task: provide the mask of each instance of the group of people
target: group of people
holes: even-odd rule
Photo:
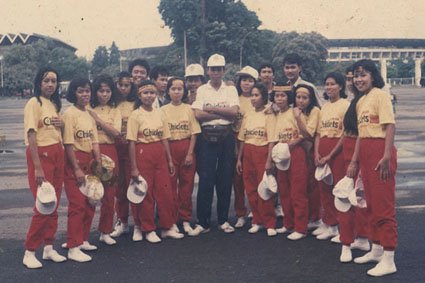
[[[395,273],[394,252],[397,242],[397,226],[395,218],[395,187],[396,151],[394,144],[395,123],[390,96],[381,89],[385,84],[372,60],[359,60],[344,73],[334,72],[325,75],[323,98],[314,85],[301,78],[302,58],[296,54],[287,54],[281,65],[287,81],[276,83],[272,64],[263,64],[257,69],[247,65],[239,71],[234,85],[223,81],[226,62],[222,55],[214,54],[207,60],[207,81],[201,64],[188,65],[184,78],[171,76],[166,68],[158,66],[151,69],[146,59],[136,59],[130,63],[128,72],[121,72],[115,82],[111,76],[100,75],[92,82],[85,78],[75,78],[70,83],[66,98],[72,105],[61,114],[61,102],[58,91],[60,76],[53,68],[42,68],[34,79],[34,97],[29,100],[24,110],[29,186],[36,202],[40,200],[37,193],[46,181],[52,185],[59,201],[63,183],[68,201],[67,241],[61,246],[68,249],[68,259],[84,263],[93,259],[85,252],[98,249],[88,241],[96,206],[80,189],[86,185],[87,176],[102,171],[102,155],[114,161],[113,179],[103,182],[104,194],[101,200],[99,227],[100,241],[108,245],[116,244],[115,238],[129,232],[130,209],[134,224],[132,240],[159,243],[164,238],[182,239],[184,235],[197,236],[210,231],[214,189],[217,197],[217,228],[227,234],[246,225],[249,210],[252,217],[248,232],[252,234],[264,229],[269,237],[287,233],[290,241],[302,240],[310,230],[316,239],[342,243],[340,262],[352,262],[351,248],[367,251],[366,255],[353,259],[357,263],[378,262],[368,273],[371,277]],[[51,213],[40,213],[36,204],[25,244],[24,266],[38,268],[43,266],[35,256],[35,250],[44,243],[43,259],[61,262],[67,260],[52,247],[57,227],[57,201]],[[342,212],[337,209],[333,188],[343,178],[362,180],[367,208],[353,206]],[[127,196],[129,184],[146,183],[146,192],[142,202],[130,202]],[[196,199],[196,225],[192,224],[192,198],[195,174],[200,177]],[[228,223],[232,189],[237,220],[234,226]],[[315,179],[315,171],[328,166],[333,179]],[[260,186],[273,187],[273,179],[276,193],[265,198],[259,195]],[[283,227],[277,227],[276,205],[283,207]],[[159,218],[160,238],[157,233],[156,218]],[[347,92],[352,94],[352,101],[347,100]],[[115,213],[117,221],[113,224]]]

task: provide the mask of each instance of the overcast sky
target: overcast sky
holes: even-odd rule
[[[0,34],[21,32],[26,33],[38,33],[60,39],[72,45],[78,49],[77,54],[91,59],[95,49],[100,45],[110,46],[111,42],[115,41],[121,50],[133,48],[166,45],[172,41],[169,28],[165,27],[157,8],[159,0],[121,0],[117,1],[99,0],[0,0]],[[243,0],[249,9],[256,12],[263,24],[260,28],[267,28],[278,32],[285,31],[309,32],[316,31],[329,38],[425,38],[425,0],[299,0]]]

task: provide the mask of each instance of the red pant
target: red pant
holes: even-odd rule
[[[175,168],[175,174],[171,178],[171,183],[174,201],[175,201],[175,209],[177,212],[175,222],[179,220],[186,221],[190,221],[192,217],[192,196],[194,184],[194,179],[196,171],[196,158],[193,154],[193,162],[191,166],[184,165],[185,159],[186,158],[190,143],[190,139],[183,139],[185,140],[174,141],[170,141],[170,148]]]
[[[312,149],[308,154],[305,153],[307,165],[308,174],[307,185],[307,189],[308,205],[309,215],[308,219],[311,221],[316,221],[320,219],[322,214],[321,210],[320,191],[318,183],[314,176],[316,168],[314,164],[314,153]]]
[[[166,155],[162,142],[155,142],[147,144],[140,143],[136,145],[136,156],[137,166],[141,176],[147,181],[148,187],[147,193],[145,198],[141,204],[132,204],[140,222],[142,231],[148,232],[156,230],[154,208],[156,203],[161,228],[168,230],[175,224],[176,214],[174,203],[173,194],[167,162]]]
[[[335,184],[344,177],[346,172],[344,169],[344,158],[341,152],[328,161],[333,177],[333,185],[328,185],[322,181],[318,182],[320,190],[320,194],[321,202],[323,209],[322,221],[328,225],[333,226],[338,224],[338,212],[334,204],[334,196],[332,190]],[[330,138],[324,137],[320,138],[319,149],[319,154],[323,157],[327,155],[331,152],[338,142],[340,138]]]
[[[117,184],[115,179],[112,184],[103,182],[104,190],[104,195],[101,202],[100,216],[99,221],[99,226],[98,228],[100,232],[107,234],[111,233],[113,230],[114,206],[114,196],[115,198]],[[119,175],[118,160],[116,149],[114,144],[100,144],[100,152],[108,156],[114,161],[116,165],[114,171],[114,179]]]
[[[289,169],[285,171],[278,170],[277,179],[282,207],[283,207],[284,215],[283,221],[286,228],[291,230],[293,229],[300,233],[306,233],[308,221],[308,207],[307,184],[308,170],[306,162],[306,157],[304,149],[300,146],[295,146],[291,151],[291,161]]]
[[[242,175],[239,175],[235,170],[233,180],[234,201],[234,206],[235,212],[237,217],[242,217],[246,216],[247,210],[247,209],[245,205],[245,192]]]
[[[86,196],[82,194],[77,183],[73,168],[71,164],[67,159],[66,153],[65,156],[65,180],[64,178],[65,191],[69,202],[68,207],[67,241],[68,248],[76,247],[80,245],[89,238],[90,230],[95,211],[95,207],[91,206],[88,201]],[[92,159],[92,154],[80,151],[74,151],[78,164],[81,169],[85,174],[89,174],[90,172],[89,164]]]
[[[378,244],[382,245],[385,250],[395,250],[397,243],[397,223],[395,217],[395,177],[397,166],[397,153],[395,147],[392,148],[390,164],[390,176],[387,181],[380,180],[380,171],[375,169],[377,164],[384,154],[385,140],[380,138],[365,138],[360,140],[360,167],[369,214],[369,239]]]
[[[274,209],[275,199],[274,196],[268,200],[264,200],[260,198],[257,191],[259,183],[262,181],[268,154],[268,145],[264,146],[256,146],[248,144],[245,144],[243,154],[243,181],[246,192],[253,216],[252,223],[255,224],[261,224],[266,228],[276,228],[276,217]]]
[[[367,209],[363,208],[351,207],[349,211],[345,212],[339,212],[338,215],[340,235],[340,240],[343,245],[350,245],[354,240],[357,237],[367,238],[368,233],[367,230]],[[353,155],[356,141],[356,137],[345,137],[343,144],[344,168],[346,172]]]
[[[35,251],[40,246],[43,241],[45,245],[52,245],[54,240],[57,229],[57,223],[58,219],[57,208],[59,204],[64,176],[64,152],[62,144],[58,143],[53,145],[48,146],[38,147],[39,158],[45,175],[45,179],[51,183],[55,189],[57,200],[57,206],[54,212],[49,215],[40,214],[34,205],[32,218],[25,242],[25,246],[26,250]],[[35,170],[30,149],[27,146],[26,154],[27,158],[28,176],[29,186],[35,200],[36,199],[37,187],[35,176]]]

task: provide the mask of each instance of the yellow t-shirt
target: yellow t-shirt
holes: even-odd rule
[[[303,113],[302,112],[301,116],[302,121],[306,126],[307,131],[313,138],[317,130],[319,122],[320,110],[318,107],[313,107],[313,108],[308,116],[307,116]]]
[[[290,108],[284,112],[280,112],[277,116],[276,120],[275,135],[275,140],[281,143],[288,143],[299,138],[302,138],[302,134],[301,136],[292,108]]]
[[[255,110],[254,109],[253,105],[252,107],[251,99],[250,97],[246,97],[242,95],[240,95],[239,98],[240,107],[236,118],[233,124],[233,131],[237,133],[239,132],[242,124],[243,119],[247,112]]]
[[[109,106],[110,105],[107,105],[103,106],[98,106],[94,108],[89,107],[89,109],[93,111],[106,123],[110,125],[114,128],[119,131],[121,130],[122,117],[120,112],[117,108]],[[113,137],[109,136],[102,128],[102,127],[98,125],[97,127],[98,135],[98,140],[100,144],[114,144],[115,141]]]
[[[96,124],[94,120],[88,112],[89,111],[82,111],[72,104],[64,113],[63,118],[64,126],[64,130],[63,134],[64,144],[72,144],[74,151],[81,151],[89,153],[92,151],[92,144],[98,143],[98,136]]]
[[[395,124],[395,120],[392,106],[390,96],[385,92],[377,88],[373,88],[368,94],[361,97],[357,104],[356,109],[357,113],[359,136],[361,138],[385,138],[385,134],[386,134],[384,125],[389,124]]]
[[[200,126],[194,115],[193,111],[189,105],[183,103],[177,106],[170,103],[160,108],[164,116],[168,126],[170,133],[170,140],[180,140],[189,138],[193,135],[198,134],[201,132]]]
[[[126,135],[127,128],[127,124],[128,118],[134,110],[134,102],[124,101],[123,101],[119,103],[117,107],[120,112],[122,117],[121,128],[121,133],[125,135]]]
[[[55,126],[51,125],[51,117],[59,117],[54,103],[44,97],[40,97],[42,104],[41,106],[36,97],[32,97],[27,103],[24,109],[24,124],[25,134],[24,136],[25,144],[28,145],[28,137],[27,135],[29,130],[32,129],[37,133],[36,137],[37,145],[40,146],[46,146],[58,143],[62,141],[61,130]]]
[[[321,137],[336,138],[340,138],[344,131],[343,122],[345,114],[349,106],[349,102],[345,99],[340,99],[335,102],[328,102],[323,105],[320,114],[320,119],[319,126],[317,132]]]
[[[239,140],[252,145],[258,146],[262,146],[266,145],[271,142],[275,142],[274,136],[274,132],[276,121],[275,115],[271,114],[265,114],[264,111],[257,112],[254,110],[246,113],[241,126],[238,137]]]
[[[161,140],[170,138],[170,133],[165,118],[160,110],[155,108],[151,111],[146,111],[141,107],[138,109],[133,111],[130,116],[128,120],[127,129],[127,140],[134,141],[138,143],[149,143],[161,141]]]

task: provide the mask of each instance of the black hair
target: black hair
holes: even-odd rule
[[[156,89],[156,86],[154,82],[150,80],[143,80],[138,87],[137,92],[138,90],[138,89],[145,86],[150,85],[154,86]],[[134,106],[134,109],[137,109],[143,104],[139,96],[137,94]]]
[[[302,59],[298,54],[294,53],[288,53],[284,58],[282,62],[282,66],[284,66],[286,64],[297,64],[298,66],[302,66]]]
[[[156,66],[154,67],[153,67],[150,73],[150,79],[153,80],[157,80],[157,79],[159,76],[160,75],[169,77],[169,72],[167,68],[163,66]]]
[[[137,96],[137,92],[136,87],[132,81],[131,80],[131,75],[130,73],[126,71],[123,71],[118,74],[118,78],[117,82],[118,84],[122,82],[123,79],[129,79],[131,87],[130,92],[127,96],[125,100],[130,102],[134,102],[136,100]],[[124,100],[121,94],[120,93],[119,89],[117,89],[117,93],[120,95],[117,95],[117,101],[118,103],[124,101]]]
[[[34,94],[38,102],[42,105],[42,100],[41,102],[40,96],[42,95],[41,90],[41,85],[42,81],[49,72],[56,74],[57,81],[55,82],[57,83],[56,88],[53,94],[50,98],[50,100],[55,105],[57,113],[58,112],[60,112],[62,104],[59,92],[60,82],[60,78],[58,72],[54,69],[50,67],[44,67],[39,69],[34,79]]]
[[[349,106],[346,112],[343,120],[344,130],[348,134],[357,136],[358,135],[357,114],[356,109],[357,103],[359,100],[364,94],[363,93],[359,93],[354,96],[354,97]]]
[[[185,81],[186,81],[190,78],[194,78],[199,77],[203,85],[204,83],[205,85],[206,81],[205,76],[201,75],[198,75],[194,76],[187,76],[185,77]]]
[[[260,75],[262,69],[267,68],[271,68],[271,69],[273,73],[274,74],[275,74],[275,70],[272,64],[270,63],[265,63],[261,64],[259,68],[257,70]]]
[[[317,101],[314,89],[310,85],[302,84],[298,84],[294,89],[293,91],[295,96],[294,100],[296,100],[296,91],[300,88],[305,88],[308,90],[309,94],[310,102],[309,104],[304,111],[307,116],[310,114],[311,110],[315,107],[319,107],[319,105]]]
[[[361,68],[371,73],[373,87],[382,88],[385,86],[385,83],[376,65],[372,60],[368,59],[364,59],[358,61],[353,64],[353,70],[356,71]],[[356,89],[355,85],[353,85],[353,89]]]
[[[90,81],[88,78],[78,77],[73,79],[72,79],[69,85],[67,94],[66,95],[66,100],[75,105],[76,101],[77,103],[76,92],[78,88],[79,87],[83,87],[87,85],[89,85],[90,89],[90,91],[92,90],[92,86]]]
[[[130,62],[128,69],[128,72],[131,74],[133,70],[134,67],[139,65],[145,68],[147,73],[147,76],[149,76],[150,72],[150,66],[147,60],[139,58],[136,59]]]
[[[241,83],[242,80],[246,78],[253,78],[254,80],[254,85],[257,81],[257,80],[251,76],[246,74],[242,74],[244,75],[240,75],[237,82],[236,87],[239,97],[242,94]]]
[[[291,90],[285,91],[283,92],[287,95],[288,101],[288,106],[292,104],[294,104],[294,94],[293,89],[291,86]],[[269,100],[274,103],[275,103],[275,91],[272,91],[270,95]],[[276,82],[274,86],[289,86],[289,84],[282,82]]]
[[[97,96],[97,92],[101,87],[102,83],[108,85],[111,91],[111,96],[107,104],[108,105],[112,107],[116,107],[117,103],[117,94],[114,82],[112,77],[108,75],[102,74],[101,74],[94,79],[92,87],[92,94],[90,100],[90,104],[92,108],[99,106],[99,101]]]
[[[255,83],[252,89],[256,88],[260,91],[262,98],[263,103],[265,106],[268,102],[268,90],[267,88],[264,84],[260,83]]]
[[[332,73],[328,73],[324,79],[324,84],[326,84],[326,80],[329,78],[333,78],[335,80],[336,84],[340,86],[341,88],[340,92],[339,93],[340,98],[347,98],[347,96],[345,92],[346,84],[344,75],[338,72],[330,72]],[[329,100],[329,96],[324,91],[323,96],[325,100]]]
[[[168,80],[166,88],[165,95],[166,100],[172,101],[171,100],[171,98],[169,94],[169,91],[171,87],[173,82],[179,80],[183,82],[183,94],[182,99],[181,99],[183,103],[187,103],[188,101],[188,90],[186,86],[184,78],[180,77],[172,77]]]

